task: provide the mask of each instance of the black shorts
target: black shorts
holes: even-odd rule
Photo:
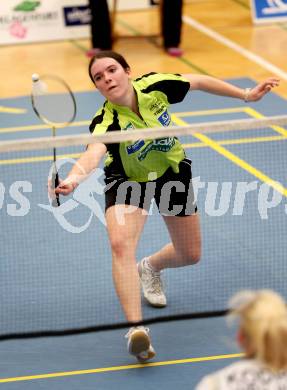
[[[161,215],[168,216],[187,216],[195,214],[197,210],[194,197],[194,193],[192,183],[191,160],[186,158],[179,163],[179,173],[174,173],[170,167],[160,178],[153,181],[145,182],[137,182],[129,181],[123,178],[118,180],[106,179],[105,198],[105,210],[114,205],[119,204],[132,205],[145,210],[149,211],[152,200],[154,198]]]

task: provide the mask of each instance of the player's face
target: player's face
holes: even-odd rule
[[[107,57],[105,58],[97,59],[91,68],[91,73],[93,77],[95,84],[97,88],[104,97],[113,103],[117,104],[121,104],[129,91],[130,91],[130,71],[123,68],[115,59]]]

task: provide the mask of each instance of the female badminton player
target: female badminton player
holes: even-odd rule
[[[164,292],[160,272],[166,268],[180,267],[195,264],[199,261],[201,254],[201,237],[199,216],[192,194],[192,184],[191,161],[186,158],[184,150],[176,137],[109,144],[96,143],[90,145],[74,166],[68,176],[55,190],[56,194],[66,195],[72,192],[84,178],[83,170],[88,176],[97,166],[107,152],[105,163],[106,187],[105,195],[106,209],[105,214],[108,234],[112,252],[112,269],[115,288],[127,320],[133,324],[127,335],[128,343],[128,351],[140,361],[151,359],[155,354],[152,346],[148,329],[137,325],[142,321],[140,282],[145,299],[154,307],[165,307],[166,297]],[[280,82],[277,78],[270,78],[251,89],[243,89],[209,76],[188,74],[185,75],[150,73],[133,80],[130,67],[123,56],[113,51],[101,51],[92,58],[89,65],[89,74],[95,86],[106,99],[104,105],[97,111],[90,125],[90,131],[96,135],[115,130],[138,129],[171,125],[169,104],[181,102],[189,91],[199,90],[214,94],[256,102]],[[158,251],[143,259],[137,266],[136,261],[136,250],[153,197],[168,229],[171,241]]]

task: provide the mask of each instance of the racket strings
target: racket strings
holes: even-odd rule
[[[58,78],[49,76],[44,76],[32,82],[32,103],[34,110],[38,116],[44,123],[57,127],[64,127],[71,123],[74,119],[76,114],[76,104],[74,96],[67,84],[62,80]]]

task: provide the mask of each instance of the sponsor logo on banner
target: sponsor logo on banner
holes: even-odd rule
[[[266,0],[267,4],[266,4],[267,6],[262,9],[262,13],[266,15],[269,14],[275,14],[286,13],[287,11],[287,3],[283,3],[285,2],[281,0]]]
[[[10,0],[8,1],[0,1],[0,44],[8,44],[21,42],[25,43],[30,42],[39,42],[75,38],[83,38],[89,36],[89,27],[91,19],[90,11],[85,0]]]
[[[64,7],[64,11],[65,25],[70,26],[89,25],[91,21],[91,15],[90,8],[87,6],[77,6],[73,7]]]
[[[33,24],[45,23],[54,22],[59,18],[58,12],[54,10],[39,11],[39,8],[41,8],[42,4],[40,1],[24,1],[20,3],[16,2],[10,9],[6,14],[0,9],[1,12],[0,17],[0,27],[9,28],[16,22],[18,26],[26,24],[30,26]]]
[[[15,21],[10,25],[9,29],[9,33],[10,31],[11,36],[21,39],[25,38],[27,33],[27,28],[25,28],[19,21]]]
[[[31,1],[25,0],[14,7],[14,11],[21,11],[28,12],[35,11],[36,8],[41,4],[40,1]]]
[[[287,0],[252,0],[251,5],[252,3],[252,8],[253,18],[256,23],[263,23],[279,21],[287,21]]]

